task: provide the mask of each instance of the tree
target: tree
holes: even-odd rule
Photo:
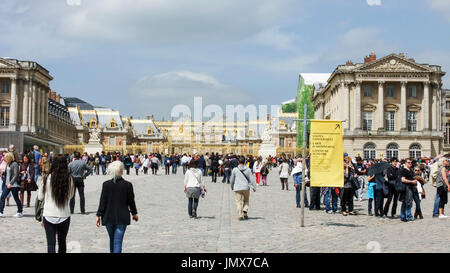
[[[297,103],[297,110],[299,114],[299,119],[303,120],[304,110],[304,104],[308,104],[307,117],[309,119],[314,119],[314,109],[312,101],[312,97],[313,85],[306,85],[302,76],[300,74],[299,79],[298,88],[296,101]],[[297,128],[297,147],[301,148],[303,141],[303,126],[300,126],[300,122]],[[307,126],[307,133],[310,129],[310,123]]]

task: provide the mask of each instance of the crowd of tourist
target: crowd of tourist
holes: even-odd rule
[[[157,153],[136,155],[104,152],[93,155],[76,153],[56,156],[52,153],[40,153],[38,145],[25,154],[18,154],[12,144],[7,151],[3,151],[0,160],[1,193],[0,202],[0,217],[3,216],[5,204],[9,207],[9,198],[13,197],[17,207],[15,217],[22,218],[26,192],[26,206],[30,207],[31,193],[38,190],[38,200],[44,203],[42,211],[42,222],[47,238],[49,252],[55,252],[56,236],[58,236],[58,252],[66,252],[65,240],[70,226],[70,215],[74,213],[76,191],[80,197],[80,214],[87,214],[85,210],[84,179],[90,175],[110,175],[102,188],[97,215],[97,226],[104,225],[110,238],[110,252],[121,252],[123,236],[131,218],[138,222],[137,212],[132,184],[124,179],[134,167],[136,175],[150,175],[147,170],[152,169],[152,175],[157,175],[160,168],[164,165],[165,175],[175,175],[181,167],[184,177],[184,191],[188,200],[188,213],[191,218],[197,218],[199,199],[205,196],[207,189],[206,185],[208,180],[217,184],[217,177],[222,177],[221,182],[229,184],[235,195],[238,220],[248,220],[249,200],[251,190],[256,191],[258,186],[268,186],[268,174],[273,171],[279,179],[282,190],[289,190],[289,179],[292,175],[295,192],[295,200],[297,208],[301,207],[302,184],[309,188],[309,202],[306,189],[303,193],[304,206],[312,210],[320,210],[323,203],[325,213],[340,213],[344,216],[357,215],[353,203],[367,200],[367,215],[384,218],[397,218],[398,201],[402,203],[400,209],[400,220],[405,222],[424,218],[421,203],[421,199],[432,196],[425,193],[424,184],[429,183],[436,187],[433,216],[442,219],[449,218],[443,213],[450,187],[450,168],[449,159],[445,156],[439,156],[433,159],[418,160],[414,159],[364,160],[359,157],[351,158],[345,153],[343,169],[345,183],[340,187],[311,187],[309,167],[311,159],[299,156],[259,157],[212,153],[190,155],[186,154],[165,155]],[[413,215],[411,210],[415,204],[415,210]]]

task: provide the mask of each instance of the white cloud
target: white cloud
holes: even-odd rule
[[[449,21],[450,21],[450,1],[448,0],[427,0],[427,1],[430,5],[432,9],[443,14],[445,18]]]
[[[295,50],[295,45],[296,35],[292,33],[282,33],[278,27],[273,27],[264,30],[251,37],[244,42],[246,42],[263,45],[276,48],[276,49],[287,50]]]
[[[188,71],[173,71],[149,76],[145,76],[140,79],[130,88],[129,93],[133,100],[133,104],[137,106],[136,112],[139,113],[151,112],[157,115],[168,117],[172,108],[176,105],[181,103],[190,106],[193,112],[192,106],[194,101],[194,97],[202,97],[203,103],[203,107],[210,104],[216,104],[222,106],[225,112],[225,105],[230,104],[234,105],[239,104],[247,105],[255,102],[244,90],[219,82],[217,79],[210,75]]]
[[[367,4],[370,6],[381,6],[382,4],[381,0],[366,0]]]

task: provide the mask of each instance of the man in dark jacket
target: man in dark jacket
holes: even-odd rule
[[[388,198],[385,204],[384,210],[383,212],[385,217],[387,217],[388,212],[391,201],[393,201],[393,203],[391,213],[391,217],[394,218],[396,213],[397,205],[398,200],[399,196],[398,192],[395,189],[395,183],[397,179],[398,175],[398,171],[399,171],[397,167],[398,159],[394,157],[391,160],[391,166],[387,169],[388,187],[389,189]]]

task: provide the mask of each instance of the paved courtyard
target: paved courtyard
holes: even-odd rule
[[[243,252],[259,253],[284,252],[330,252],[334,253],[351,252],[450,252],[450,236],[446,236],[445,232],[450,226],[450,220],[441,220],[431,217],[435,189],[429,185],[424,186],[428,194],[422,205],[425,219],[404,223],[397,219],[383,219],[367,216],[367,201],[355,202],[355,207],[359,215],[345,217],[339,214],[327,214],[323,211],[313,211],[305,210],[305,228],[300,228],[300,210],[295,205],[295,193],[292,178],[289,178],[290,191],[282,191],[278,176],[274,171],[268,177],[269,187],[258,187],[257,193],[251,193],[250,200],[249,221],[238,221],[235,208],[234,197],[229,185],[220,183],[215,184],[210,182],[210,177],[206,178],[208,192],[205,198],[200,200],[197,219],[190,219],[187,213],[187,200],[183,191],[183,174],[165,176],[162,171],[157,176],[132,174],[124,177],[133,183],[140,222],[133,222],[126,231],[123,252],[167,253],[184,252],[236,253]],[[91,176],[86,181],[86,210],[90,215],[79,215],[79,200],[77,195],[75,213],[71,219],[71,224],[67,240],[70,252],[96,253],[109,252],[109,240],[105,227],[95,227],[96,214],[102,183],[107,178],[103,176]],[[5,218],[0,218],[0,252],[41,253],[46,251],[46,241],[43,228],[34,218],[34,207],[24,209],[24,217],[20,219],[12,217],[16,211],[15,203],[11,198],[11,206],[5,208]],[[37,197],[34,191],[33,200]]]

